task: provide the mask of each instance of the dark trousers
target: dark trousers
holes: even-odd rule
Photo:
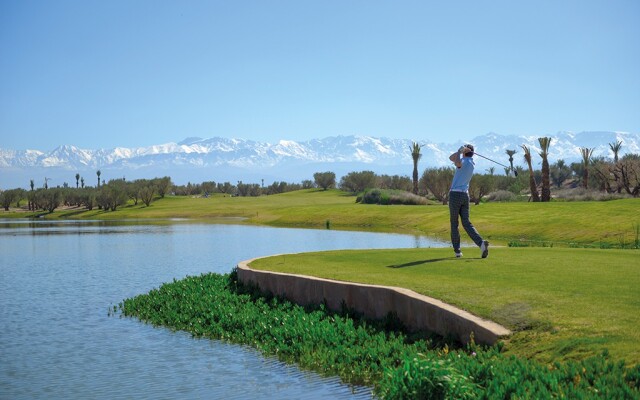
[[[451,191],[449,194],[449,202],[451,231],[451,241],[455,252],[460,252],[459,217],[461,219],[463,227],[472,240],[477,246],[481,246],[483,240],[469,219],[470,201],[468,193],[463,192]]]

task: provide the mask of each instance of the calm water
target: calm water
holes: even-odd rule
[[[241,260],[270,254],[348,248],[438,247],[448,245],[419,236],[319,230],[304,230],[174,222],[155,225],[110,222],[20,222],[0,220],[0,399],[79,398],[106,399],[138,398],[193,399],[271,399],[370,398],[370,388],[344,386],[338,379],[327,379],[262,356],[250,348],[212,340],[194,339],[188,334],[150,326],[133,319],[107,316],[108,308],[129,297],[144,293],[168,281],[206,272],[228,273]]]

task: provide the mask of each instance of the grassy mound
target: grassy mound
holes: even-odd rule
[[[280,255],[251,262],[251,268],[307,275],[338,280],[407,288],[428,296],[436,298],[485,318],[501,323],[516,332],[504,346],[507,353],[548,363],[560,360],[582,359],[609,351],[614,358],[634,364],[640,363],[640,332],[637,328],[640,324],[640,265],[637,251],[558,248],[491,248],[489,259],[480,259],[480,249],[474,248],[463,249],[464,257],[457,260],[450,249],[406,249],[334,251],[286,255],[286,264]]]

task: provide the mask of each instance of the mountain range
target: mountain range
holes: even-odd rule
[[[97,178],[96,170],[101,170],[101,179],[108,180],[118,178],[132,179],[171,176],[174,183],[183,184],[190,182],[198,183],[202,181],[260,183],[270,184],[275,181],[298,182],[307,179],[313,180],[313,172],[334,171],[338,179],[343,175],[353,171],[371,170],[378,174],[411,175],[413,163],[411,155],[412,144],[417,141],[422,147],[419,169],[450,165],[448,156],[465,142],[461,141],[436,143],[415,139],[395,139],[355,135],[351,136],[335,136],[300,142],[282,139],[276,144],[249,140],[216,137],[205,139],[192,136],[176,143],[168,143],[136,148],[82,149],[72,145],[62,145],[50,151],[0,149],[0,188],[27,187],[31,178],[39,188],[47,179],[49,186],[75,185],[75,174],[80,173],[87,185],[93,186]],[[561,158],[568,164],[581,160],[580,147],[594,148],[593,157],[613,157],[608,143],[622,141],[621,155],[628,153],[640,154],[640,134],[621,132],[559,132],[552,137],[549,155],[551,164]],[[514,166],[525,166],[521,144],[531,148],[535,165],[540,166],[538,136],[522,136],[487,133],[470,140],[477,152],[505,165],[509,164],[507,149],[516,150]],[[476,156],[477,171],[483,171],[493,166],[498,174],[503,168]]]

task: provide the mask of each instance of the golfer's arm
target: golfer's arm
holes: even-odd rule
[[[457,168],[461,168],[461,165],[460,154],[457,150],[456,152],[452,153],[449,158],[456,166]]]

